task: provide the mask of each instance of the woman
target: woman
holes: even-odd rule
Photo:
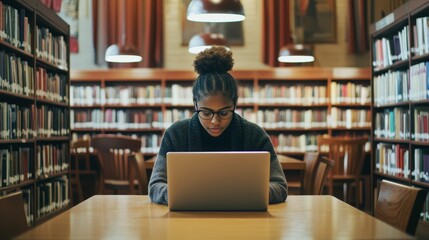
[[[287,197],[287,183],[273,146],[267,133],[259,126],[246,120],[234,112],[238,98],[238,89],[236,81],[228,72],[232,69],[234,62],[231,51],[219,46],[214,46],[198,54],[194,62],[195,71],[199,74],[193,86],[193,97],[194,107],[196,111],[190,119],[175,122],[165,131],[158,156],[149,182],[149,196],[153,202],[161,204],[168,204],[168,197],[166,163],[166,152],[194,151],[270,151],[270,180],[269,203],[284,202]],[[188,166],[191,172],[192,166]]]

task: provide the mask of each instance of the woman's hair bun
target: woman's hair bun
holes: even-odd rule
[[[232,57],[232,52],[224,47],[222,46],[213,46],[199,53],[194,61],[194,66],[195,70],[198,74],[211,73],[222,73],[230,71],[234,65],[234,61]]]

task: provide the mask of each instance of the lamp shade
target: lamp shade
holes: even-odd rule
[[[238,0],[193,0],[188,4],[187,15],[187,19],[191,21],[200,22],[236,22],[245,20],[244,10],[240,1]]]
[[[288,63],[300,63],[313,62],[315,59],[313,55],[313,53],[310,47],[300,44],[290,44],[281,48],[279,54],[278,61]]]
[[[118,46],[117,44],[113,44],[107,48],[105,54],[105,61],[109,62],[122,63],[127,63],[138,62],[142,61],[142,58],[136,50],[131,46]]]
[[[203,34],[199,34],[195,35],[190,39],[188,51],[193,54],[197,54],[202,51],[215,45],[221,46],[225,46],[228,50],[227,43],[227,39],[225,38],[223,34],[209,33],[201,33]]]

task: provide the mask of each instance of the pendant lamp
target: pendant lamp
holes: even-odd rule
[[[139,54],[132,46],[120,46],[116,44],[113,44],[106,49],[105,57],[105,61],[109,62],[122,63],[127,63],[138,62],[142,61],[142,58]]]
[[[187,19],[191,21],[200,22],[236,22],[245,20],[244,10],[240,1],[241,0],[192,0],[189,4],[187,10]]]
[[[290,63],[304,63],[313,62],[315,59],[313,53],[313,52],[310,47],[302,44],[288,44],[280,49],[278,60],[279,62]]]
[[[126,21],[126,4],[125,0],[122,0],[122,27],[121,39],[120,44],[113,44],[109,46],[106,50],[105,55],[105,62],[122,63],[128,63],[139,62],[143,60],[136,48],[132,44],[128,44],[126,40],[126,35],[127,31],[126,26],[127,26]]]
[[[224,46],[229,50],[227,46],[227,40],[224,36],[223,34],[209,33],[204,33],[195,35],[190,39],[189,44],[188,51],[193,54],[197,54],[202,51],[215,45],[220,46]]]

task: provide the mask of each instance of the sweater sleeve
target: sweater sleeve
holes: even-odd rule
[[[252,145],[251,149],[253,150],[266,151],[270,152],[270,184],[269,199],[269,203],[277,203],[284,202],[288,195],[288,188],[286,178],[283,170],[278,159],[272,143],[270,138],[266,132],[262,128],[255,124],[247,122],[248,126],[248,132],[251,134],[248,139],[252,142],[248,143]]]
[[[167,130],[162,140],[162,144],[153,168],[149,183],[149,196],[154,203],[163,204],[167,205],[168,203],[167,175],[166,162],[166,155],[168,151],[172,148],[172,141]]]

